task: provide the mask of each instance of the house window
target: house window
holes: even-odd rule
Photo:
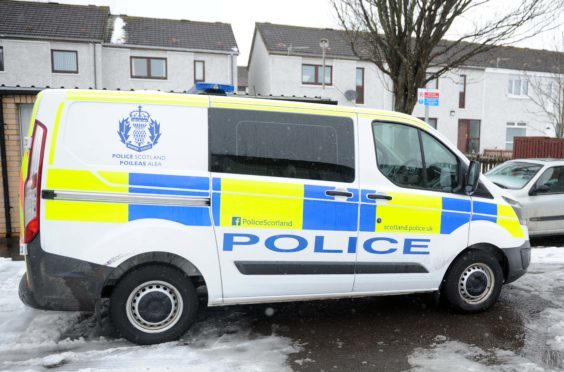
[[[203,61],[194,61],[194,83],[206,81],[205,80],[205,62]]]
[[[438,89],[439,85],[438,81],[438,77],[427,82],[425,86],[426,89]],[[428,79],[432,74],[430,73],[426,73],[426,78]]]
[[[466,80],[466,75],[459,75],[459,84],[458,82],[459,88],[459,108],[465,108],[466,88],[467,78]]]
[[[528,94],[528,81],[524,79],[510,79],[508,83],[508,95],[517,96],[527,96]]]
[[[508,122],[506,130],[506,150],[513,150],[514,140],[515,137],[519,137],[526,136],[526,123],[520,122],[517,123],[513,122]]]
[[[3,47],[0,47],[0,71],[4,71],[4,60]]]
[[[131,57],[131,77],[134,78],[157,79],[167,79],[167,62],[166,58],[142,57]]]
[[[51,50],[51,54],[52,70],[53,73],[78,73],[77,51],[63,50]]]
[[[458,125],[458,146],[459,150],[466,154],[475,154],[479,153],[480,149],[480,120],[476,120],[460,119]]]
[[[318,65],[302,64],[302,83],[310,85],[322,85],[323,65]],[[332,85],[332,66],[325,66],[325,85]]]
[[[356,103],[359,104],[364,104],[364,68],[356,68]]]

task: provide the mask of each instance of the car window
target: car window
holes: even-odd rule
[[[209,109],[210,142],[210,169],[214,172],[319,180],[341,182],[353,182],[355,177],[354,136],[354,124],[351,118],[260,111],[217,109]]]
[[[544,192],[538,195],[544,194],[559,193],[564,193],[564,167],[553,167],[546,170],[542,175],[537,182],[537,186],[541,186],[543,185],[548,187],[548,191]]]
[[[399,186],[433,190],[447,192],[455,192],[460,183],[458,174],[459,164],[457,157],[440,142],[430,135],[414,127],[395,123],[373,122],[373,129],[378,167],[383,174],[394,183]]]
[[[486,174],[486,177],[491,181],[502,188],[513,189],[521,189],[539,172],[542,167],[542,165],[524,162],[509,162],[498,166]]]

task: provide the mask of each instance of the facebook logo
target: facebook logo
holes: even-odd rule
[[[239,217],[232,217],[232,226],[240,226],[241,224],[241,218]]]

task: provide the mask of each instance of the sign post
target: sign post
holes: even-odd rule
[[[429,124],[429,107],[439,107],[439,101],[440,95],[438,89],[433,89],[419,88],[418,91],[418,104],[425,106],[425,117],[424,119],[427,124]]]

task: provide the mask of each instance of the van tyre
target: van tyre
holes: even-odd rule
[[[490,308],[497,300],[500,294],[503,281],[503,274],[502,269],[498,261],[493,257],[485,252],[476,250],[469,250],[457,259],[451,267],[445,277],[443,288],[446,302],[452,308],[457,311],[465,313],[475,313],[484,311]]]
[[[198,300],[196,291],[189,277],[178,269],[164,265],[146,265],[132,270],[125,275],[118,283],[112,292],[110,299],[110,314],[112,321],[124,338],[132,342],[145,345],[173,341],[178,339],[187,332],[196,317],[198,306]]]

